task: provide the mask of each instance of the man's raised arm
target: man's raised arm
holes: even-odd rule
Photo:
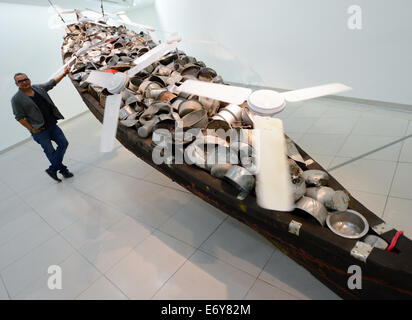
[[[67,65],[64,69],[63,73],[55,78],[54,79],[56,82],[57,85],[69,72],[70,67],[68,66]]]

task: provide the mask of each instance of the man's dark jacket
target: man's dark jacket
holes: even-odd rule
[[[17,121],[23,118],[35,129],[39,129],[43,126],[45,121],[42,113],[32,99],[19,89],[17,93],[12,97],[11,101],[13,112]],[[32,85],[33,90],[44,98],[50,104],[52,112],[56,119],[64,119],[63,115],[59,111],[49,96],[47,92],[53,88],[56,84],[56,80],[52,79],[47,82],[43,84]]]

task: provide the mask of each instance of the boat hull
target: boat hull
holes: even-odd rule
[[[119,125],[116,137],[122,145],[141,159],[186,189],[215,207],[246,224],[264,236],[282,252],[302,266],[329,288],[343,299],[412,299],[412,241],[402,235],[399,239],[395,249],[396,253],[375,249],[370,254],[365,262],[356,259],[350,254],[357,241],[340,237],[332,233],[328,228],[320,226],[295,212],[281,212],[266,210],[257,206],[255,196],[249,195],[243,202],[237,199],[233,187],[223,180],[214,178],[206,172],[194,166],[183,164],[178,165],[168,164],[155,165],[152,160],[151,138],[143,139],[138,137],[136,130]],[[97,100],[85,90],[80,88],[77,81],[71,80],[87,106],[97,119],[102,123],[104,110]],[[375,226],[384,222],[350,195],[350,208],[362,214],[367,220],[370,226]],[[354,265],[359,266],[362,274],[361,289],[350,289],[348,283],[352,274],[349,268]],[[293,220],[302,224],[298,237],[289,231],[289,224]],[[393,229],[379,236],[390,243],[397,231]],[[330,176],[329,186],[337,190],[345,190],[334,178]],[[311,161],[307,169],[317,169],[326,171],[315,161]],[[305,161],[312,158],[298,146],[297,146]]]

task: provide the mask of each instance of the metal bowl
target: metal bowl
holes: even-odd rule
[[[178,111],[180,117],[183,117],[190,113],[195,111],[202,110],[203,108],[201,104],[198,101],[194,100],[187,100],[179,104]]]
[[[183,117],[182,116],[183,128],[205,128],[208,122],[207,114],[205,110],[201,109],[203,110],[197,110],[189,113]]]
[[[327,225],[331,231],[340,236],[345,238],[354,239],[363,238],[361,237],[365,236],[369,229],[369,225],[366,219],[362,215],[355,211],[351,210],[347,210],[345,211],[339,212],[329,215],[326,220]]]

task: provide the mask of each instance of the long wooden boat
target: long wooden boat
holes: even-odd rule
[[[327,228],[302,215],[298,210],[291,212],[280,212],[264,209],[258,206],[254,194],[250,194],[243,200],[237,199],[234,187],[225,180],[215,178],[207,172],[193,165],[183,164],[165,164],[157,165],[153,163],[151,137],[144,139],[139,137],[135,128],[118,125],[116,137],[123,146],[150,165],[197,196],[224,212],[246,224],[264,236],[285,254],[301,265],[335,293],[345,299],[412,299],[412,241],[391,228],[380,218],[351,196],[350,197],[349,208],[356,211],[365,217],[370,227],[368,234],[378,235],[390,244],[394,237],[398,238],[395,247],[390,251],[374,248],[370,251],[365,251],[359,245],[358,239],[351,239],[340,237]],[[103,121],[104,108],[91,93],[80,86],[80,82],[70,75],[71,80],[86,105],[99,121]],[[362,278],[361,289],[350,289],[348,282],[352,275],[349,266],[360,266]],[[301,164],[303,170],[314,169],[326,171],[303,150],[297,145],[298,150],[305,161],[306,166]],[[335,190],[346,190],[331,175],[328,185]]]

